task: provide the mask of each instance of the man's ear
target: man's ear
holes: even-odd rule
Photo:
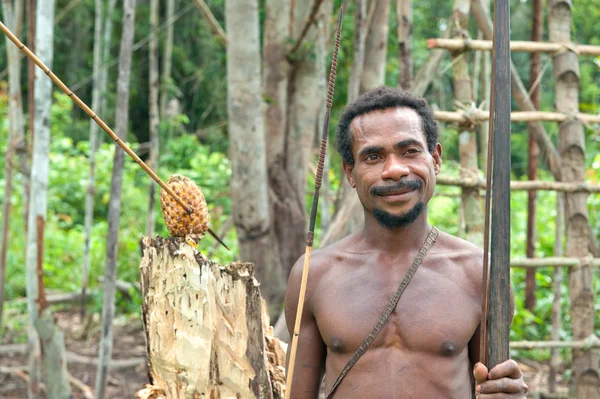
[[[346,176],[346,178],[350,185],[354,188],[356,187],[352,172],[353,172],[354,165],[350,165],[342,161],[343,168]]]
[[[434,162],[434,167],[435,173],[437,176],[440,172],[442,160],[442,154],[443,150],[442,149],[442,145],[438,142],[432,153],[432,155]]]

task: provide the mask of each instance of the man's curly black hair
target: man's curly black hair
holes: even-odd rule
[[[352,135],[350,131],[350,125],[355,118],[361,115],[372,111],[400,107],[408,107],[414,109],[421,118],[423,131],[425,132],[428,149],[432,153],[438,141],[438,130],[434,115],[426,100],[408,92],[395,88],[382,86],[366,92],[360,96],[353,102],[347,106],[340,118],[336,133],[337,150],[346,164],[350,165],[354,165],[354,159],[352,151]]]

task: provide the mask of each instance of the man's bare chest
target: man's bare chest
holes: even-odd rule
[[[480,303],[456,276],[446,277],[425,268],[417,273],[403,294],[397,306],[384,327],[373,342],[370,348],[386,348],[451,357],[463,352],[478,326],[481,308]],[[396,290],[401,279],[355,273],[350,273],[329,284],[315,295],[314,312],[321,335],[329,350],[340,355],[354,353],[379,319],[381,313]]]

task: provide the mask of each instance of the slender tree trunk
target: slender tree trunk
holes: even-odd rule
[[[174,24],[169,23],[166,29],[166,36],[164,44],[164,52],[163,56],[160,101],[160,107],[159,114],[160,118],[165,118],[165,111],[169,95],[168,85],[171,78],[172,61],[174,30]],[[170,21],[173,17],[175,8],[175,0],[167,0],[167,8],[166,21]]]
[[[385,84],[385,71],[387,51],[390,5],[390,1],[386,0],[375,0],[376,4],[372,18],[368,28],[368,33],[366,39],[366,47],[363,71],[361,78],[361,93],[381,85]]]
[[[412,49],[412,35],[413,25],[412,4],[411,0],[396,0],[397,10],[397,31],[399,47],[399,65],[401,65],[401,71],[399,75],[399,87],[405,90],[409,90],[412,85],[413,72]]]
[[[151,35],[149,46],[149,110],[150,152],[150,157],[149,161],[151,169],[158,170],[159,142],[159,91],[158,48],[158,34]],[[154,235],[155,221],[155,214],[154,209],[156,184],[150,178],[149,196],[146,229],[146,236],[150,237]],[[150,5],[150,25],[153,32],[158,31],[159,7],[158,0],[151,0]]]
[[[24,146],[23,120],[21,98],[19,49],[15,46],[6,37],[6,44],[9,78],[9,122],[8,143],[7,150],[5,154],[5,163],[6,167],[5,174],[6,183],[4,195],[3,216],[0,252],[0,325],[1,327],[3,309],[5,286],[5,275],[10,215],[11,209],[12,181],[13,171],[14,155],[19,142]],[[8,28],[12,30],[16,35],[20,36],[20,32],[16,29],[19,24],[17,18],[18,12],[13,12],[13,5],[12,0],[4,0],[2,4],[3,14]]]
[[[360,93],[360,78],[363,72],[367,31],[368,1],[366,0],[356,0],[355,20],[353,52],[353,59],[348,86],[348,93],[347,102],[350,103],[356,99]]]
[[[81,316],[85,316],[86,293],[87,289],[90,264],[90,247],[94,210],[95,182],[95,155],[97,147],[98,127],[96,121],[90,120],[90,137],[88,185],[86,194],[84,223],[85,225],[84,252],[83,257],[82,278],[81,282],[82,286]],[[95,0],[95,13],[93,67],[92,109],[98,109],[100,101],[100,92],[99,87],[101,60],[102,41],[102,0]]]
[[[562,312],[561,303],[561,289],[563,278],[563,271],[561,267],[554,267],[552,283],[553,287],[552,316],[552,321],[551,340],[556,341],[560,340],[561,313]],[[556,225],[554,251],[554,257],[563,257],[564,224],[565,202],[563,193],[557,193],[556,220]],[[548,389],[551,394],[556,392],[556,382],[561,362],[560,351],[557,347],[550,350],[551,355],[550,364],[550,369],[548,377]]]
[[[528,193],[527,245],[526,256],[530,258],[535,257],[536,228],[536,204],[537,192],[531,189]],[[530,82],[535,86],[530,88],[532,103],[536,110],[540,109],[541,93],[540,86],[536,83],[541,69],[539,53],[531,53]],[[534,137],[535,133],[530,130],[528,140],[528,180],[537,180],[537,173],[539,153],[539,149]],[[533,5],[532,41],[541,41],[543,32],[542,15],[542,0],[534,0]],[[528,310],[533,311],[536,302],[535,293],[536,290],[535,269],[528,269],[526,275],[526,296],[525,305]]]
[[[63,334],[55,324],[50,310],[46,308],[43,286],[43,268],[44,232],[47,210],[47,192],[49,165],[50,127],[50,114],[52,95],[52,82],[46,77],[41,69],[36,69],[35,109],[37,132],[33,150],[33,159],[31,173],[31,187],[27,242],[26,271],[28,306],[30,321],[39,335],[42,357],[44,378],[48,397],[66,399],[72,397],[71,388],[67,377],[66,356]],[[36,13],[36,45],[38,57],[51,69],[53,61],[54,16],[54,0],[47,0],[38,5]]]
[[[280,259],[269,207],[269,192],[267,170],[267,151],[264,120],[260,62],[258,0],[228,0],[225,4],[226,28],[229,40],[227,51],[228,110],[230,145],[230,156],[232,163],[232,194],[233,214],[238,236],[241,260],[256,263],[257,275],[271,314],[278,314],[283,300],[284,288]]]
[[[589,266],[569,269],[569,283],[573,340],[582,340],[594,333],[594,295],[592,271]],[[564,181],[576,182],[585,180],[585,139],[583,124],[575,119],[561,123],[559,131],[559,151],[562,159],[561,176]],[[566,257],[584,257],[588,255],[590,240],[588,227],[589,223],[587,204],[588,192],[566,194],[565,220],[566,224]],[[569,49],[552,57],[556,82],[556,107],[558,112],[573,114],[579,111],[579,67],[577,55]],[[598,373],[598,354],[593,350],[573,350],[573,374],[576,385],[576,395],[578,399],[598,398],[600,394],[600,379]],[[572,21],[570,0],[548,0],[548,28],[550,42],[569,43]]]
[[[104,399],[106,395],[106,388],[108,368],[112,353],[112,325],[115,308],[115,291],[116,269],[121,201],[122,182],[124,163],[124,152],[115,147],[108,217],[107,252],[104,279],[104,296],[102,318],[102,327],[99,348],[99,361],[96,376],[96,394],[98,399]],[[115,132],[122,140],[126,139],[128,127],[130,81],[134,32],[136,0],[125,0],[123,4],[123,13],[122,32],[119,59],[119,72],[117,84],[116,126]]]
[[[483,247],[483,215],[482,204],[477,190],[467,190],[463,189],[461,197],[461,204],[464,214],[464,218],[465,238],[476,245]],[[452,67],[454,84],[455,100],[465,106],[471,106],[473,99],[471,80],[468,68],[468,64],[465,52],[452,54]],[[476,135],[472,126],[460,126],[459,131],[459,148],[462,175],[472,175],[478,173],[478,167]],[[460,32],[468,30],[468,19],[470,8],[470,0],[455,0],[452,19],[450,23],[452,27],[457,27],[458,31],[457,38],[463,38]]]
[[[363,63],[360,76],[351,76],[349,96],[357,94],[353,86],[354,79],[358,79],[360,83],[359,94],[385,83],[385,68],[387,52],[387,42],[388,38],[390,2],[383,0],[375,0],[370,6],[365,27],[367,31],[364,44],[364,57],[360,54],[363,47],[362,38],[359,33],[355,33],[355,51],[354,62],[358,62],[362,57]],[[353,190],[344,178],[342,185],[343,192],[333,220],[323,238],[322,246],[335,242],[353,232],[357,231],[364,224],[364,217],[362,206],[354,189]],[[353,66],[353,73],[360,71]],[[360,14],[363,15],[364,9],[363,7]]]
[[[33,61],[28,60],[28,102],[29,124],[29,138],[26,142],[23,149],[24,155],[21,159],[21,168],[23,171],[23,215],[25,223],[25,231],[27,231],[27,226],[29,203],[31,157],[35,133],[35,102],[34,98],[35,76],[35,71],[36,67]],[[27,22],[28,28],[27,45],[30,50],[35,53],[36,21],[36,0],[28,0],[27,5]]]
[[[102,54],[102,67],[100,73],[100,80],[99,89],[101,98],[99,110],[95,112],[104,115],[103,120],[107,121],[107,95],[108,73],[108,64],[110,61],[110,54],[112,38],[112,18],[116,5],[117,0],[109,0],[108,7],[104,16],[103,38],[102,43],[103,43]],[[104,136],[99,136],[99,143],[101,143]]]

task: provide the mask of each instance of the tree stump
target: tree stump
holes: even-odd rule
[[[143,237],[141,244],[143,254],[140,266],[143,301],[142,309],[151,387],[137,395],[146,398],[161,398],[161,393],[168,398],[239,398],[274,399],[283,398],[284,384],[285,349],[283,343],[272,336],[272,331],[251,263],[234,263],[224,266],[211,261],[181,238]]]

